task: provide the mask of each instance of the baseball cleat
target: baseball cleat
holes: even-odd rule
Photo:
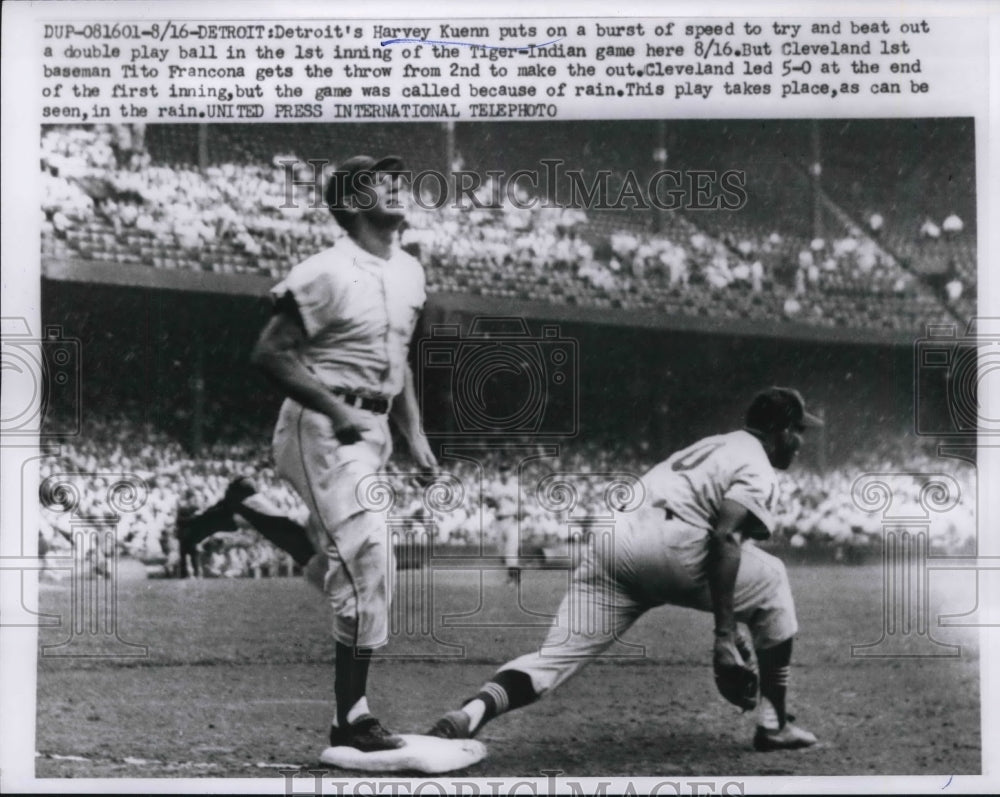
[[[471,719],[464,711],[454,710],[448,712],[439,719],[425,735],[447,739],[469,739],[475,735],[471,731]]]
[[[754,749],[760,752],[767,752],[781,750],[799,749],[812,746],[817,743],[817,737],[812,733],[788,721],[782,728],[775,730],[758,726],[753,740]]]
[[[382,726],[378,719],[371,715],[364,715],[356,722],[344,727],[331,725],[329,739],[331,747],[345,746],[354,748],[362,752],[372,752],[398,749],[406,743],[401,737],[392,734]]]

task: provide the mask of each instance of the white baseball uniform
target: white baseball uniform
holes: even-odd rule
[[[292,484],[310,510],[306,527],[315,548],[329,557],[324,588],[334,611],[334,639],[346,645],[371,648],[388,642],[388,612],[395,563],[383,515],[366,510],[356,492],[360,480],[383,469],[393,449],[386,411],[356,409],[358,399],[390,402],[402,391],[410,341],[425,298],[424,270],[417,260],[397,248],[388,260],[381,260],[347,238],[299,264],[271,291],[276,300],[291,294],[305,327],[306,341],[298,354],[319,381],[336,394],[346,393],[361,419],[361,441],[345,446],[335,438],[331,419],[288,398],[282,406],[273,439],[277,472]],[[365,518],[364,522],[344,525],[351,518]]]
[[[517,670],[530,675],[535,692],[540,695],[564,682],[613,643],[648,609],[667,604],[712,611],[706,568],[710,532],[718,521],[723,499],[736,501],[755,515],[770,534],[774,526],[773,509],[778,490],[775,473],[759,440],[744,430],[703,439],[654,467],[642,477],[646,493],[644,504],[632,513],[616,513],[613,540],[589,548],[572,576],[570,587],[541,650],[506,663],[500,670]],[[750,627],[756,649],[767,649],[793,636],[797,630],[794,604],[783,563],[749,542],[744,543],[734,596],[736,618]]]
[[[507,477],[507,481],[503,481],[494,488],[493,497],[496,502],[497,537],[503,550],[505,567],[512,568],[518,567],[520,562],[520,522],[522,515],[519,505],[519,499],[517,482]]]

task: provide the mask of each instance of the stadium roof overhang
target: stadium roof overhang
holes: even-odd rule
[[[895,331],[818,326],[779,320],[767,321],[688,315],[651,308],[606,308],[564,304],[518,298],[506,298],[449,292],[429,292],[427,309],[483,316],[517,316],[554,322],[603,325],[689,332],[836,343],[912,346],[919,333],[911,331]],[[149,266],[47,258],[42,261],[42,277],[50,280],[148,289],[264,298],[276,280],[270,276],[247,274],[228,274],[206,271],[153,269]]]

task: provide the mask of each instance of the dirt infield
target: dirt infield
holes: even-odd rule
[[[882,629],[882,573],[878,567],[794,567],[790,569],[801,623],[789,698],[802,723],[817,733],[822,743],[816,750],[760,755],[749,749],[753,723],[715,695],[709,666],[710,616],[667,607],[647,614],[614,651],[618,658],[596,663],[543,702],[490,724],[480,737],[489,747],[489,758],[462,774],[469,777],[538,776],[544,770],[561,770],[566,776],[805,775],[948,775],[980,773],[979,666],[975,632],[967,628],[937,628],[932,633],[939,642],[960,646],[960,656],[948,658],[861,658],[851,655],[851,645],[877,641]],[[144,656],[93,658],[49,654],[136,653],[109,634],[68,635],[73,589],[68,585],[46,586],[40,594],[40,610],[64,617],[63,627],[42,629],[41,645],[69,644],[39,656],[36,777],[246,777],[283,779],[282,771],[314,768],[332,711],[332,649],[325,610],[316,593],[298,579],[264,580],[149,581],[118,584],[118,637],[149,648]],[[385,723],[399,732],[422,732],[442,709],[454,707],[507,659],[538,645],[568,577],[559,571],[525,573],[521,596],[497,572],[435,571],[429,601],[400,616],[396,637],[373,667],[371,703]],[[934,612],[961,613],[976,605],[968,583],[955,574],[932,579]],[[429,575],[412,572],[402,590],[427,586]]]

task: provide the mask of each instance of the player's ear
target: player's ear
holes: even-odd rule
[[[786,446],[793,446],[797,448],[801,442],[801,436],[802,428],[798,426],[791,426],[782,430],[782,443]]]
[[[347,197],[342,206],[341,211],[351,216],[356,218],[360,211],[359,207],[358,196],[355,194],[350,195],[352,196]]]

